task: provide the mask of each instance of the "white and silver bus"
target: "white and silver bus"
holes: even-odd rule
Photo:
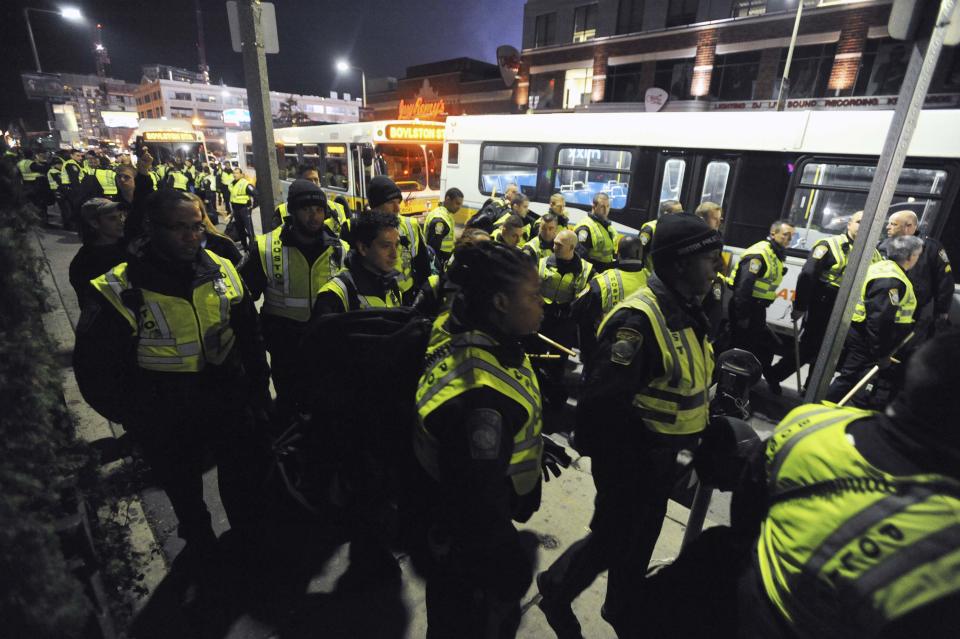
[[[296,176],[298,166],[306,164],[318,167],[323,187],[330,197],[337,199],[354,211],[362,209],[366,201],[366,185],[374,175],[386,175],[393,179],[405,196],[401,206],[401,214],[418,215],[430,210],[443,201],[440,195],[440,166],[444,128],[443,123],[398,120],[281,128],[274,129],[279,172],[284,193]],[[239,164],[247,175],[255,176],[250,132],[238,134],[240,147]]]
[[[764,238],[773,220],[789,219],[798,229],[788,253],[788,272],[767,317],[776,328],[787,330],[796,280],[810,246],[822,236],[844,232],[849,215],[863,208],[893,111],[826,112],[810,111],[779,113],[589,113],[450,117],[447,122],[440,191],[456,186],[465,193],[464,208],[477,210],[492,193],[500,193],[513,181],[530,197],[534,212],[544,213],[551,194],[561,192],[575,220],[588,212],[595,193],[609,194],[612,219],[623,232],[636,233],[644,221],[654,218],[662,201],[677,200],[691,213],[702,201],[714,201],[724,208],[723,234],[734,262],[743,249]],[[921,113],[890,211],[910,208],[921,217],[921,233],[940,238],[950,255],[960,259],[960,110],[929,110]]]

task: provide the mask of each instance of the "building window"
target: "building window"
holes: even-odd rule
[[[556,43],[556,30],[557,14],[555,13],[544,14],[536,16],[535,20],[534,43],[534,47],[541,47],[551,45]]]
[[[189,119],[193,117],[194,113],[192,109],[173,107],[171,107],[170,112],[171,117]]]
[[[654,85],[667,91],[671,99],[678,100],[683,100],[692,98],[690,93],[693,70],[693,59],[682,59],[680,60],[670,60],[658,61],[655,68]]]
[[[612,66],[608,68],[608,85],[605,99],[610,102],[644,102],[645,94],[650,85],[644,83],[642,73],[643,62],[634,64]]]
[[[795,47],[790,71],[789,92],[789,98],[799,98],[822,97],[826,95],[826,91],[835,56],[836,44],[830,44]],[[778,77],[782,77],[784,72],[788,50],[783,48],[781,55]]]
[[[214,120],[223,121],[223,115],[221,111],[209,110],[200,110],[199,113],[200,117],[209,120]]]
[[[580,148],[562,148],[559,153],[554,174],[554,188],[561,193],[567,203],[591,206],[595,196],[601,193],[609,195],[611,209],[621,209],[626,207],[632,161],[632,152],[618,149]]]
[[[192,97],[190,93],[180,92],[174,92],[171,98],[175,100],[186,101],[192,101]]]
[[[590,95],[592,91],[593,81],[592,68],[571,69],[566,71],[564,85],[564,95],[563,108],[570,109],[590,102]]]
[[[556,73],[540,74],[531,76],[530,81],[530,90],[528,98],[528,107],[531,109],[554,109],[558,108],[562,105],[561,96],[557,86],[563,83],[563,72],[554,72]]]
[[[736,18],[763,15],[766,11],[766,0],[735,0],[733,4],[731,17]]]
[[[634,33],[642,30],[643,22],[644,0],[620,0],[618,10],[616,34],[621,34]]]
[[[903,80],[909,59],[909,51],[910,43],[888,39],[868,40],[862,55],[854,95],[897,95]]]
[[[480,184],[481,192],[486,195],[490,195],[494,190],[501,195],[511,183],[517,184],[524,193],[531,194],[535,191],[537,177],[540,147],[533,146],[488,144],[481,149]]]
[[[756,81],[758,76],[761,53],[757,51],[716,56],[711,79],[710,95],[722,100],[748,100],[757,97],[754,90]]]
[[[696,22],[699,0],[669,0],[666,24],[666,28],[691,24]]]
[[[597,34],[597,26],[599,10],[596,3],[592,4],[575,7],[574,15],[573,42],[584,42],[595,38]]]

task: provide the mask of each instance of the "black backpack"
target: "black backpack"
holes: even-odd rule
[[[489,197],[477,213],[467,221],[466,228],[478,228],[490,233],[494,231],[496,221],[505,214],[511,211],[509,205],[503,204],[499,201]]]

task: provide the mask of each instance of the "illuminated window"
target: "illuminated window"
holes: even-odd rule
[[[571,69],[567,71],[565,75],[563,108],[570,109],[589,102],[593,84],[592,68],[584,69]]]
[[[706,167],[704,182],[701,194],[700,203],[707,202],[713,202],[723,206],[725,193],[730,172],[730,163],[725,161],[712,161]]]
[[[521,191],[529,195],[535,192],[539,159],[539,147],[533,146],[488,144],[483,146],[481,153],[480,182],[480,189],[483,194],[489,195],[495,191],[501,195],[509,184],[514,183],[520,187]]]
[[[621,209],[626,206],[629,188],[632,159],[632,152],[620,149],[598,148],[568,148],[560,149],[554,174],[554,187],[564,198],[567,203],[590,207],[596,194],[604,193],[609,197],[611,209]]]
[[[679,201],[681,194],[686,165],[686,160],[679,158],[670,158],[664,164],[659,203],[661,204],[667,201]]]
[[[732,13],[731,17],[735,18],[761,15],[766,12],[766,0],[735,0],[733,4]]]
[[[573,42],[584,42],[595,38],[597,34],[597,26],[599,10],[597,4],[590,4],[574,8],[574,17]]]
[[[544,14],[536,16],[535,20],[534,41],[534,47],[539,47],[551,45],[556,43],[556,30],[557,14],[555,13]]]

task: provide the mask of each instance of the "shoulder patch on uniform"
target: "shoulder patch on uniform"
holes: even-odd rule
[[[940,257],[941,261],[948,265],[950,264],[950,261],[946,252],[945,249],[941,248],[938,252],[938,256]]]
[[[502,416],[497,410],[481,408],[471,411],[467,423],[470,440],[470,454],[472,459],[481,460],[492,460],[497,458],[502,434]]]
[[[889,297],[891,304],[895,306],[899,306],[900,302],[900,298],[898,289],[892,288],[888,290]]]
[[[817,260],[821,259],[825,255],[826,255],[829,249],[826,245],[821,244],[815,247],[812,253],[812,257]]]
[[[649,242],[651,238],[650,233],[646,232],[642,232],[639,236],[640,241],[643,246],[646,246]]]
[[[441,220],[436,220],[434,223],[434,232],[438,234],[442,232],[444,228],[444,222]]]
[[[578,233],[578,240],[581,242],[586,242],[589,238],[589,231],[585,228],[581,228]]]
[[[758,274],[762,265],[762,261],[758,258],[751,258],[748,267],[750,273],[754,274]]]
[[[635,330],[630,328],[619,328],[616,331],[611,349],[611,362],[617,364],[627,366],[631,364],[636,355],[643,343],[643,338],[642,334]]]

